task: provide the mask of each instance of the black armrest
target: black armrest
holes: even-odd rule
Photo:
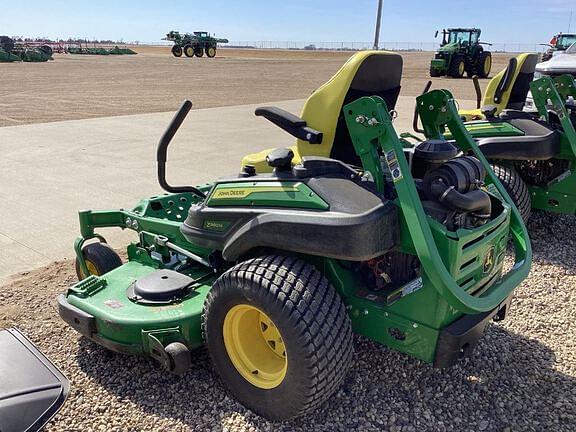
[[[483,105],[481,109],[481,113],[488,119],[490,118],[494,118],[498,108],[494,105]]]
[[[255,110],[255,115],[264,117],[276,125],[296,138],[304,140],[312,144],[318,144],[322,143],[323,133],[308,127],[306,121],[295,115],[277,107],[260,107]]]

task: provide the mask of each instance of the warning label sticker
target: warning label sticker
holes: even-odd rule
[[[386,160],[394,183],[395,183],[403,179],[403,175],[399,166],[396,154],[394,150],[386,152]]]

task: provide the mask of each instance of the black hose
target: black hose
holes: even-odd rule
[[[473,190],[463,194],[457,191],[454,187],[446,185],[443,181],[437,180],[432,183],[431,188],[432,193],[437,197],[438,201],[450,208],[450,209],[462,212],[469,212],[474,213],[477,217],[488,218],[491,214],[491,201],[489,196],[483,191],[479,189]]]

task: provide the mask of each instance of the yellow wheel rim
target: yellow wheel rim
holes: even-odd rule
[[[488,75],[490,71],[491,67],[491,57],[489,56],[490,57],[486,57],[484,64],[484,71],[485,75]]]
[[[191,48],[187,48],[186,51],[186,56],[191,57],[194,55],[194,50]]]
[[[261,310],[251,305],[243,304],[235,306],[229,310],[225,318],[223,328],[224,343],[229,357],[236,370],[251,384],[262,389],[271,389],[280,385],[286,375],[288,361],[282,336],[273,321]]]
[[[85,260],[86,266],[88,270],[89,274],[87,276],[82,269],[80,271],[82,275],[83,278],[85,278],[89,276],[90,275],[100,276],[100,275],[94,263],[88,260]]]
[[[459,75],[463,75],[465,70],[465,67],[464,62],[461,62],[459,66]]]
[[[209,48],[208,52],[210,56],[214,56],[215,52],[214,48]]]

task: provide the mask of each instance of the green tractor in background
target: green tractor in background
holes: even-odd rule
[[[492,57],[490,52],[483,49],[482,44],[491,45],[480,41],[481,30],[476,28],[464,29],[466,28],[450,28],[452,29],[442,30],[443,37],[441,45],[430,65],[430,77],[439,77],[444,75],[455,78],[461,78],[466,72],[469,78],[475,75],[481,78],[487,78],[490,74],[492,63]]]
[[[173,41],[172,54],[176,57],[181,57],[183,53],[187,57],[202,57],[205,52],[208,58],[215,57],[218,43],[229,43],[228,39],[222,39],[213,37],[207,32],[202,31],[190,33],[182,34],[176,31],[170,31],[163,40]]]

